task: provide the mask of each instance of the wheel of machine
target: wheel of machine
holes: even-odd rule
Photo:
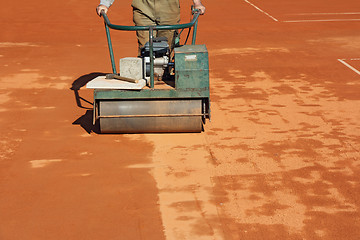
[[[147,133],[170,132],[201,132],[203,128],[202,124],[202,99],[196,99],[184,100],[179,100],[101,100],[99,103],[99,123],[101,133]]]

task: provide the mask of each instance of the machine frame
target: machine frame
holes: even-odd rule
[[[201,117],[204,125],[206,118],[210,119],[210,103],[209,80],[209,74],[208,53],[205,45],[195,45],[196,39],[198,19],[200,14],[198,11],[193,11],[192,19],[189,23],[173,25],[149,26],[131,26],[117,25],[110,23],[108,16],[103,11],[101,15],[104,19],[105,28],[113,73],[117,74],[114,58],[113,48],[110,33],[110,29],[126,31],[149,31],[150,65],[150,81],[149,88],[138,90],[102,89],[94,89],[94,124],[99,120],[108,118],[133,118],[180,117]],[[191,45],[186,45],[174,48],[175,54],[175,87],[168,89],[161,89],[155,88],[154,79],[154,64],[153,41],[153,34],[154,30],[176,30],[179,29],[186,29],[193,30]],[[202,105],[201,109],[201,113],[159,114],[147,114],[143,115],[139,114],[121,115],[101,115],[99,109],[101,101],[114,101],[127,101],[146,100],[150,101],[167,100],[201,100]],[[183,50],[197,55],[198,61],[201,62],[201,70],[194,69],[190,75],[188,71],[177,71],[176,57],[181,55]]]

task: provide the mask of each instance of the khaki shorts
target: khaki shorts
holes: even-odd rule
[[[172,25],[179,24],[180,20],[180,6],[178,0],[133,0],[132,7],[133,5],[133,21],[136,26],[166,25]],[[154,31],[154,37],[167,37],[169,46],[173,47],[174,38],[175,30],[164,30],[160,31]],[[144,47],[145,43],[149,41],[149,31],[137,31],[137,35],[139,46],[139,48]]]

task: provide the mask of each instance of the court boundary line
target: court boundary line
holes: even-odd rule
[[[318,19],[314,20],[289,20],[283,21],[281,22],[288,23],[295,23],[312,22],[349,22],[360,21],[360,19]]]
[[[254,8],[267,16],[276,22],[293,23],[315,22],[351,22],[360,21],[360,19],[324,19],[308,20],[304,19],[294,20],[289,20],[281,21],[276,18],[253,3],[248,0],[245,0],[243,1],[250,5]],[[284,14],[287,15],[297,15],[301,16],[310,15],[360,15],[360,12],[345,12],[341,13],[309,13],[289,14]]]
[[[277,22],[278,22],[280,21],[265,11],[258,7],[254,4],[247,0],[244,0],[244,1],[256,9],[269,17],[273,20]]]
[[[313,16],[320,15],[318,16],[325,15],[360,15],[360,12],[343,12],[341,13],[300,13],[286,14],[284,15],[300,16]]]
[[[351,59],[337,59],[338,61],[353,71],[359,75],[360,75],[360,71],[345,61],[359,61],[360,59],[360,58],[353,58]]]

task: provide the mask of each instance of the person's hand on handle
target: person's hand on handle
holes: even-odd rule
[[[100,16],[101,16],[101,11],[104,10],[105,14],[108,12],[108,7],[107,7],[103,5],[98,5],[96,9],[97,14]]]
[[[202,5],[201,0],[193,0],[194,6],[195,9],[199,10],[201,15],[202,15],[204,14],[206,9],[204,5]]]

